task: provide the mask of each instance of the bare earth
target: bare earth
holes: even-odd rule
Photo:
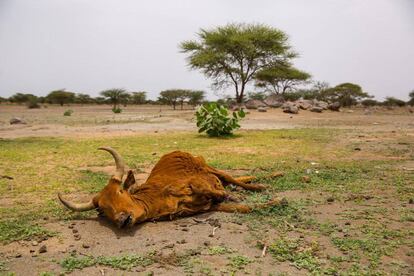
[[[132,135],[136,133],[145,133],[151,131],[163,132],[196,130],[193,118],[194,110],[174,111],[164,106],[125,106],[122,114],[113,114],[108,106],[48,106],[48,108],[34,109],[28,109],[23,106],[14,106],[0,105],[0,138],[37,137],[49,136],[54,137],[94,137]],[[392,129],[414,129],[413,115],[408,108],[393,110],[378,110],[361,108],[353,110],[347,109],[342,112],[332,112],[314,113],[307,111],[302,111],[296,115],[283,113],[281,109],[271,109],[264,114],[251,109],[249,116],[242,122],[242,129],[273,129],[311,127],[325,127],[359,129],[387,130]],[[10,125],[9,120],[13,117],[22,118],[28,124]],[[74,110],[73,116],[63,116],[64,111],[69,109]]]
[[[268,275],[277,271],[293,275],[307,275],[308,271],[283,263],[276,263],[269,254],[261,258],[262,251],[247,233],[249,229],[232,215],[220,213],[208,213],[196,216],[170,221],[143,224],[128,230],[118,230],[108,223],[97,218],[58,222],[45,220],[44,226],[48,229],[60,232],[58,236],[40,242],[47,246],[47,252],[42,254],[33,254],[30,250],[38,251],[40,245],[31,241],[14,242],[0,247],[0,255],[8,259],[8,269],[20,275],[38,275],[43,271],[61,271],[60,265],[49,261],[53,259],[59,260],[71,252],[75,252],[79,255],[118,255],[131,252],[142,254],[150,251],[162,252],[156,263],[145,268],[135,268],[131,271],[122,271],[104,266],[94,266],[79,270],[74,270],[70,275],[146,275],[151,272],[155,275],[178,275],[190,273],[181,267],[171,265],[177,262],[176,252],[183,252],[187,249],[198,249],[193,252],[194,256],[202,256],[203,261],[209,263],[211,271],[193,271],[196,275],[203,274],[212,275],[231,274],[231,268],[226,267],[228,259],[220,255],[209,254],[207,249],[216,246],[225,246],[254,261],[245,269],[236,270],[237,275],[249,274]],[[108,106],[51,106],[39,109],[28,109],[23,106],[10,106],[0,105],[0,139],[9,139],[27,137],[69,137],[74,138],[120,136],[151,132],[196,131],[192,110],[174,111],[167,107],[151,106],[126,106],[122,114],[113,114]],[[301,128],[305,127],[314,128],[322,127],[360,130],[365,133],[385,133],[383,139],[389,139],[391,131],[402,132],[414,140],[414,114],[407,108],[392,110],[366,110],[361,108],[339,112],[328,111],[321,113],[302,111],[297,115],[283,113],[280,109],[272,109],[265,113],[260,113],[253,109],[242,123],[242,129],[251,130],[262,129]],[[337,213],[353,208],[352,201],[344,204],[320,204],[313,210],[315,216],[333,217]],[[324,194],[305,194],[299,191],[290,191],[280,195],[289,198],[311,198],[317,200],[325,198]],[[367,203],[373,206],[385,202],[392,208],[394,202],[391,195],[373,194],[374,198]],[[13,117],[19,117],[25,120],[28,124],[10,125],[9,120]],[[413,258],[400,253],[399,259],[414,267]],[[325,254],[340,254],[338,249],[326,246]],[[274,233],[270,227],[263,234],[263,238],[272,238]],[[414,170],[414,162],[408,162],[400,165],[409,170]],[[413,222],[407,222],[403,225],[396,222],[396,227],[409,227],[414,226]],[[63,117],[63,111],[71,109],[75,112],[69,117]],[[142,181],[148,174],[150,167],[137,177]],[[74,239],[75,230],[81,237],[80,242]],[[338,227],[346,227],[343,220]],[[110,174],[111,170],[105,169],[104,172]],[[231,172],[237,175],[243,172]],[[212,236],[213,228],[217,232]],[[198,263],[196,267],[204,267]],[[372,139],[378,136],[371,135]]]

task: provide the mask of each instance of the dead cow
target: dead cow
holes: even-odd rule
[[[185,216],[208,211],[238,212],[243,213],[251,212],[251,208],[246,205],[235,203],[226,203],[225,200],[234,199],[224,187],[230,184],[236,185],[248,190],[258,191],[266,188],[261,184],[247,184],[253,177],[234,178],[223,172],[209,166],[202,157],[195,157],[188,153],[177,151],[164,155],[155,166],[145,183],[141,185],[135,185],[135,180],[133,172],[129,171],[122,186],[125,165],[123,159],[113,148],[103,147],[99,149],[109,152],[115,160],[116,166],[116,171],[102,191],[96,195],[88,203],[73,203],[64,199],[59,192],[58,196],[61,202],[68,208],[74,211],[86,211],[94,209],[114,222],[121,228],[145,221],[180,216]]]

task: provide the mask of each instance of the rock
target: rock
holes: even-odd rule
[[[39,249],[38,253],[39,252],[40,253],[46,253],[47,252],[47,248],[46,245],[42,245]]]
[[[209,245],[210,247],[211,242],[209,241],[204,241],[203,245],[208,247]]]
[[[9,122],[11,125],[16,124],[26,124],[26,122],[22,119],[18,117],[14,117],[12,118],[11,118]]]
[[[335,102],[333,103],[332,103],[328,105],[328,109],[332,111],[336,111],[339,112],[340,110],[341,105],[340,104],[339,102]]]
[[[258,109],[260,107],[265,107],[266,105],[266,104],[259,100],[249,99],[251,100],[246,101],[245,104],[246,108],[249,109]]]
[[[300,99],[295,102],[296,106],[298,106],[300,109],[307,110],[312,107],[312,101],[308,100]]]
[[[310,110],[311,112],[322,113],[323,109],[322,107],[316,106],[312,106]]]
[[[74,234],[78,233],[78,230],[76,229],[72,229],[72,231]]]
[[[190,230],[187,228],[183,228],[180,230],[187,232]]]
[[[318,107],[322,108],[323,110],[327,110],[328,108],[328,103],[323,101],[319,101],[315,99],[313,101],[312,99],[312,104],[315,108],[315,106]]]
[[[334,198],[332,197],[328,197],[327,200],[327,202],[331,203],[334,202]]]
[[[306,176],[302,176],[301,181],[304,183],[310,183],[311,181],[311,180],[310,176],[304,175]]]
[[[414,204],[414,198],[410,198],[408,202],[410,204]]]
[[[37,246],[38,244],[38,242],[36,241],[32,241],[32,246]]]
[[[16,258],[18,258],[22,257],[22,254],[21,253],[17,253],[13,256]]]
[[[188,242],[184,239],[181,240],[176,242],[179,244],[184,244]]]
[[[269,95],[264,101],[264,103],[268,106],[275,108],[281,107],[285,101],[282,96],[278,95]]]
[[[260,107],[256,109],[258,110],[256,111],[261,112],[267,112],[267,111],[266,107]]]
[[[91,247],[89,245],[84,243],[83,245],[82,243],[82,247],[86,249]]]
[[[164,248],[172,248],[176,245],[172,243],[170,244],[169,244],[163,247]]]
[[[295,104],[291,102],[287,102],[283,104],[282,108],[284,113],[298,114],[299,110],[299,108],[298,107],[294,105]]]
[[[354,148],[355,151],[361,151],[361,148],[359,147]]]

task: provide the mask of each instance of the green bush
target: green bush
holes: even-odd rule
[[[63,115],[66,116],[71,116],[72,115],[74,111],[72,110],[66,110]]]
[[[121,113],[122,111],[123,110],[119,107],[114,107],[113,109],[112,107],[112,112],[115,113]]]
[[[196,112],[197,126],[199,129],[199,133],[205,132],[211,137],[215,137],[232,135],[234,130],[240,128],[239,121],[240,119],[245,117],[245,114],[243,110],[238,111],[232,113],[232,116],[229,115],[228,109],[223,106],[216,103],[208,103],[199,107]]]
[[[40,108],[41,107],[38,102],[37,98],[31,98],[26,104],[27,108],[32,109]]]

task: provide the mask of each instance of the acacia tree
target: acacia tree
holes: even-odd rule
[[[193,90],[195,91],[190,91],[190,93],[188,95],[188,103],[191,105],[195,106],[201,104],[204,99],[205,95],[205,92],[200,90]]]
[[[61,105],[62,106],[65,104],[69,103],[73,103],[75,100],[75,93],[71,92],[65,91],[65,89],[60,89],[50,92],[46,97],[46,99],[51,103],[57,103]]]
[[[145,104],[146,102],[146,92],[132,92],[131,97],[130,95],[130,100],[132,104]]]
[[[371,98],[374,96],[371,96],[362,90],[362,89],[359,85],[351,83],[343,83],[334,87],[325,90],[321,93],[321,97],[325,100],[332,102],[339,102],[343,106],[350,106],[354,105],[361,100],[367,98]]]
[[[171,90],[167,90],[160,92],[160,96],[158,97],[158,101],[163,104],[167,104],[172,106],[175,111],[176,107],[176,106],[179,101],[180,98],[183,90],[179,89],[169,89]]]
[[[266,92],[270,91],[272,93],[277,95],[282,94],[286,92],[294,90],[299,84],[306,83],[311,76],[311,75],[307,73],[290,66],[276,66],[263,69],[256,73],[255,79],[256,83],[254,84],[258,87],[264,88]]]
[[[105,90],[99,93],[101,95],[106,98],[109,103],[113,104],[113,110],[117,109],[119,104],[127,99],[128,99],[129,95],[126,91],[125,89],[114,88],[112,89]]]
[[[218,89],[230,86],[234,86],[236,97],[236,101],[242,104],[244,96],[246,85],[252,80],[257,72],[267,67],[288,64],[290,59],[296,56],[288,43],[288,36],[280,30],[265,25],[257,24],[228,24],[228,25],[210,30],[201,29],[198,35],[199,41],[191,40],[180,43],[181,52],[188,54],[187,60],[191,69],[197,69],[202,71],[205,75],[213,80],[213,87]]]

